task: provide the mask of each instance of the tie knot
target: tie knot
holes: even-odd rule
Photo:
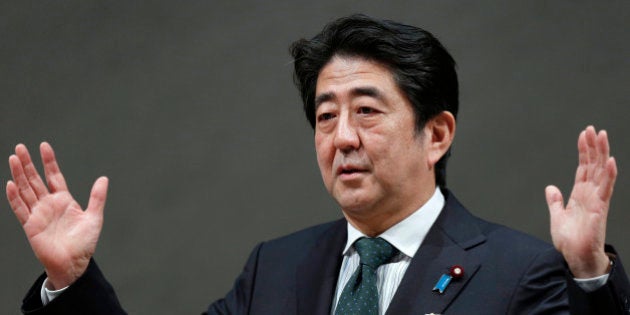
[[[354,246],[360,257],[360,263],[369,266],[375,270],[380,266],[390,261],[397,252],[397,251],[392,245],[382,238],[370,238],[362,237],[355,242]]]

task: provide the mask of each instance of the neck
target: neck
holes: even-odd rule
[[[432,190],[421,193],[419,193],[413,201],[405,205],[397,204],[389,206],[377,206],[366,209],[354,210],[350,211],[342,210],[345,217],[349,223],[368,237],[376,237],[395,225],[402,221],[419,209],[431,198],[435,191],[435,186]]]

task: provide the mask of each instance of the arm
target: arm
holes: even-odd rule
[[[569,200],[565,206],[562,195],[556,186],[548,186],[545,191],[550,213],[551,231],[552,240],[555,247],[562,255],[569,269],[567,273],[568,295],[572,314],[621,313],[628,309],[628,300],[630,285],[620,260],[615,258],[614,250],[610,247],[605,247],[606,222],[617,171],[615,159],[609,155],[609,145],[606,131],[597,132],[591,125],[580,133],[578,140],[579,164],[576,172],[574,185]],[[594,291],[587,292],[577,285],[572,278],[593,278],[605,274],[609,275],[607,283]]]
[[[60,295],[52,301],[43,306],[40,296],[41,287],[46,275],[42,275],[35,283],[26,295],[22,305],[22,311],[24,314],[41,315],[60,314],[69,315],[81,315],[85,314],[98,315],[125,315],[126,313],[122,308],[112,287],[107,281],[94,261],[91,259],[85,272],[70,286]]]
[[[255,281],[259,255],[263,244],[261,243],[254,248],[242,272],[236,280],[232,289],[225,297],[214,302],[209,306],[207,311],[204,315],[237,314],[250,314],[250,307]]]
[[[562,194],[556,186],[548,186],[546,190],[546,197],[550,212],[551,234],[554,246],[564,257],[573,275],[577,278],[591,278],[605,274],[609,271],[610,261],[604,250],[606,227],[606,221],[617,172],[617,168],[614,158],[609,156],[609,146],[606,131],[597,132],[590,126],[580,134],[578,141],[579,163],[575,178],[574,186],[565,208]]]
[[[579,315],[600,314],[628,314],[630,308],[629,301],[630,285],[620,258],[616,258],[612,267],[608,275],[607,283],[593,291],[586,291],[582,288],[572,279],[572,275],[567,271],[566,279],[569,304],[571,314]],[[606,252],[610,254],[615,254],[615,250],[611,246],[606,246]]]
[[[608,282],[603,286],[593,291],[586,291],[577,284],[563,262],[563,257],[556,251],[551,248],[539,253],[531,262],[526,272],[524,272],[511,298],[507,314],[569,314],[573,315],[628,314],[628,303],[626,298],[628,294],[628,281],[621,260],[617,258],[608,275]],[[606,251],[614,254],[614,248],[607,246]]]
[[[53,289],[63,288],[74,282],[86,269],[95,249],[102,226],[108,182],[106,177],[97,178],[92,189],[88,208],[84,212],[68,191],[65,180],[58,166],[52,147],[47,143],[42,143],[40,147],[41,156],[48,185],[44,184],[35,167],[25,146],[21,144],[16,146],[15,155],[10,155],[9,162],[13,180],[7,183],[6,192],[10,205],[23,228],[34,253],[45,269]]]
[[[119,305],[115,295],[96,267],[91,261],[102,228],[104,207],[107,193],[108,180],[105,176],[97,179],[92,189],[87,209],[83,210],[71,195],[56,160],[52,147],[47,143],[42,143],[40,149],[47,185],[43,182],[33,163],[26,147],[22,144],[16,145],[15,154],[8,157],[13,180],[7,183],[6,192],[10,205],[23,228],[34,253],[45,269],[46,275],[38,281],[26,298],[23,310],[27,313],[33,312],[53,313],[65,303],[79,313],[85,313],[80,305],[86,305],[84,295],[91,294],[104,300],[101,306],[109,301],[110,305]],[[46,276],[48,289],[53,290],[70,286],[61,296],[42,309],[39,291]]]

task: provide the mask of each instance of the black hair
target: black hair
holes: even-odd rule
[[[321,70],[334,56],[359,57],[378,62],[386,66],[391,72],[395,81],[413,106],[416,130],[421,131],[427,121],[444,111],[449,111],[456,117],[458,109],[458,83],[454,59],[437,39],[430,33],[420,28],[388,20],[380,20],[360,14],[356,14],[335,20],[326,25],[323,30],[311,39],[301,39],[294,42],[289,48],[294,60],[294,81],[300,92],[306,117],[314,129],[315,125],[315,94],[317,78]],[[446,186],[446,163],[450,153],[450,148],[436,164],[435,169],[436,184],[442,187]]]

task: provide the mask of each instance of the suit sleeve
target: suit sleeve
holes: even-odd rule
[[[206,315],[249,314],[253,290],[255,283],[259,254],[263,244],[263,242],[254,248],[242,272],[236,280],[232,289],[225,297],[216,301],[209,306]]]
[[[571,273],[567,270],[566,274],[567,280],[567,289],[571,313],[578,315],[603,314],[630,314],[630,304],[629,300],[630,284],[621,261],[618,257],[613,260],[613,265],[606,285],[592,292],[587,292],[581,289],[575,282]],[[616,256],[616,253],[613,247],[607,245],[606,252]]]
[[[125,315],[126,313],[122,308],[112,287],[107,281],[98,267],[94,260],[91,260],[85,273],[59,296],[45,306],[42,305],[40,291],[43,283],[46,278],[45,274],[41,275],[28,292],[23,301],[22,308],[23,314],[36,315],[82,315],[86,314],[101,315]]]
[[[59,296],[45,306],[42,305],[40,291],[46,275],[42,274],[36,281],[27,293],[22,303],[22,313],[30,315],[83,315],[87,314],[96,315],[126,315],[118,300],[113,288],[107,281],[95,262],[91,260],[85,273]],[[210,315],[225,314],[248,314],[251,297],[255,281],[256,270],[261,244],[254,248],[241,274],[237,279],[232,290],[223,298],[210,305],[206,314]]]
[[[566,273],[563,267],[563,261],[562,257],[553,247],[549,247],[534,258],[525,272],[521,275],[519,283],[512,295],[507,314],[569,314],[569,308],[566,287]]]
[[[554,250],[550,249],[538,255],[524,274],[513,296],[508,314],[570,314],[575,315],[628,314],[628,301],[629,283],[620,259],[616,258],[606,285],[592,292],[587,292],[578,286],[568,268],[561,255]],[[613,247],[607,247],[605,251],[614,253]]]

